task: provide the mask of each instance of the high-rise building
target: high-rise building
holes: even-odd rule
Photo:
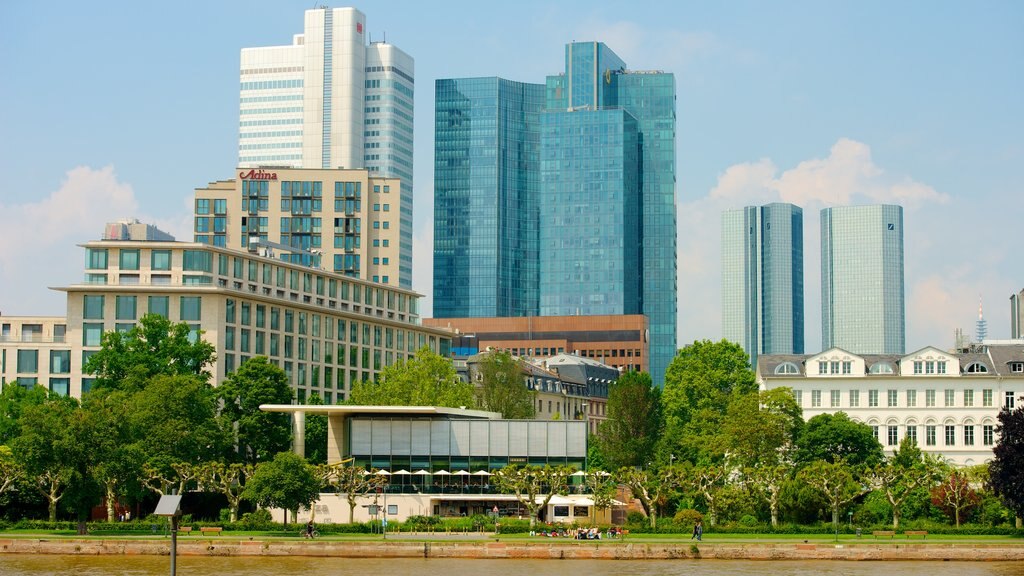
[[[234,179],[214,182],[195,191],[193,241],[201,243],[261,254],[273,254],[277,259],[383,284],[399,286],[400,231],[399,208],[399,179],[376,177],[366,169],[253,169],[239,168]]]
[[[821,211],[821,260],[822,350],[838,347],[855,354],[903,354],[905,350],[905,317],[903,223],[902,207],[894,205],[869,205],[826,208]]]
[[[366,168],[375,176],[400,179],[400,199],[396,204],[399,216],[399,286],[411,288],[412,272],[413,131],[414,63],[412,57],[391,44],[369,41],[364,14],[353,8],[319,8],[305,11],[304,33],[294,35],[292,45],[248,48],[241,50],[240,89],[239,167]]]
[[[675,85],[672,73],[631,71],[611,49],[599,42],[576,42],[566,45],[564,73],[547,77],[545,85],[518,84],[498,79],[440,80],[437,84],[435,136],[435,315],[445,317],[595,315],[645,314],[650,320],[650,372],[658,384],[676,351],[677,291],[675,187]]]
[[[801,208],[791,204],[773,203],[762,206],[753,206],[722,212],[722,322],[724,338],[742,345],[754,366],[760,354],[802,354],[804,349],[803,254],[803,218]]]
[[[1010,330],[1010,339],[1020,339],[1024,338],[1024,305],[1024,290],[1021,290],[1020,293],[1010,295],[1010,319],[1011,323]]]
[[[543,107],[543,86],[492,78],[437,79],[435,91],[435,186],[434,291],[433,308],[435,317],[508,317],[537,315],[539,176],[539,115]]]

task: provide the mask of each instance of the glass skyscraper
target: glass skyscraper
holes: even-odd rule
[[[722,316],[723,338],[741,344],[750,357],[752,366],[756,366],[757,356],[761,354],[804,354],[803,218],[801,208],[791,204],[772,203],[764,206],[749,206],[742,209],[724,211],[722,217]]]
[[[598,41],[567,44],[564,73],[547,77],[544,85],[519,84],[497,79],[440,80],[437,84],[435,132],[435,236],[434,297],[436,317],[541,315],[646,314],[649,318],[650,369],[655,382],[662,382],[666,368],[676,352],[677,314],[675,181],[675,84],[673,74],[631,71],[613,51]],[[501,245],[511,239],[522,249],[512,253]],[[508,270],[515,271],[506,284],[501,283]],[[531,261],[511,264],[520,255]]]
[[[826,208],[821,211],[821,260],[822,350],[837,347],[856,354],[903,354],[905,350],[905,325],[903,223],[902,207],[894,205],[870,205]]]
[[[397,284],[408,289],[412,281],[414,58],[387,42],[369,42],[365,15],[355,8],[318,8],[305,11],[303,33],[294,35],[292,45],[244,48],[241,52],[240,79],[239,166],[256,168],[263,166],[302,168],[366,168],[374,176],[400,179],[400,196],[398,200],[399,250]]]

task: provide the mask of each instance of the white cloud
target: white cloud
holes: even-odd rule
[[[65,299],[63,293],[47,290],[48,287],[65,285],[79,281],[84,257],[75,244],[102,237],[104,223],[135,214],[139,208],[131,186],[118,180],[112,166],[99,169],[81,166],[68,171],[59,188],[40,199],[26,199],[25,203],[0,205],[0,225],[5,239],[0,245],[0,292],[0,309],[4,314],[37,315],[61,315],[65,313]]]

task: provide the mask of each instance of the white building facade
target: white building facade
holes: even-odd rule
[[[1010,344],[984,345],[965,353],[949,353],[931,346],[906,355],[856,355],[839,348],[833,348],[815,355],[763,355],[757,363],[757,379],[762,390],[786,387],[791,388],[806,421],[818,414],[844,412],[855,421],[870,425],[887,453],[891,453],[905,437],[913,438],[922,450],[958,465],[972,465],[991,461],[996,438],[997,415],[1003,407],[1015,408],[1024,396],[1024,346],[1023,342]]]
[[[400,286],[411,287],[414,84],[414,62],[412,57],[391,44],[369,41],[365,15],[353,8],[319,8],[305,11],[303,33],[294,35],[292,45],[245,48],[241,51],[240,84],[239,166],[255,168],[263,166],[306,168],[365,168],[376,176],[400,179],[400,214]]]

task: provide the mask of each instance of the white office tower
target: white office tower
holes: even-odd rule
[[[412,238],[414,61],[411,56],[384,42],[370,42],[364,14],[353,8],[319,8],[306,11],[304,33],[295,35],[291,45],[241,49],[240,77],[239,167],[271,166],[305,168],[366,168],[375,176],[400,179],[400,198],[390,204],[399,206],[400,247],[399,286],[412,287]]]

